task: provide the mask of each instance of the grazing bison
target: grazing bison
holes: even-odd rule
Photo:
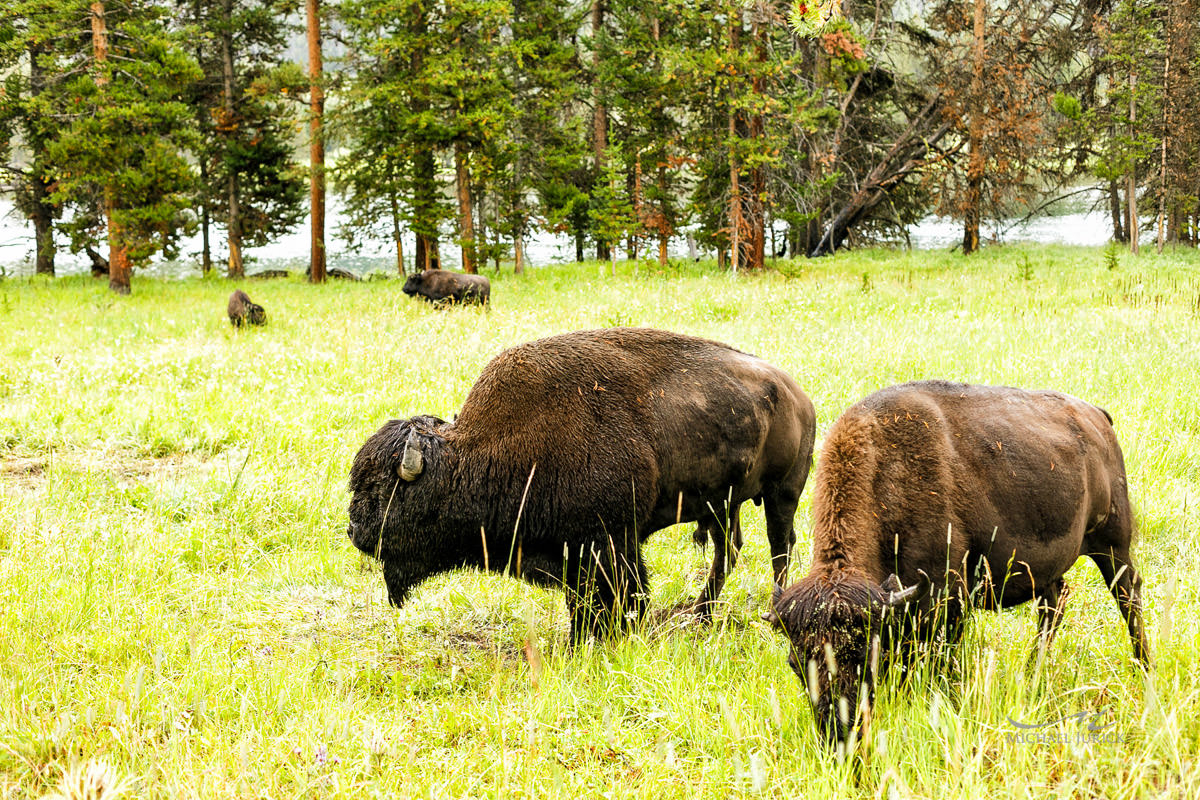
[[[530,342],[502,352],[486,366],[453,423],[429,415],[388,422],[367,440],[355,457],[350,476],[349,537],[356,547],[381,559],[390,601],[399,606],[415,586],[432,575],[462,567],[476,567],[566,589],[571,642],[619,629],[643,613],[647,576],[639,545],[653,532],[681,521],[698,521],[698,536],[712,539],[715,551],[711,574],[695,606],[699,615],[709,614],[740,545],[739,506],[748,499],[764,504],[776,584],[782,585],[793,541],[793,516],[810,468],[815,429],[813,405],[789,375],[758,358],[716,342],[650,329],[620,328],[570,333]]]
[[[490,281],[484,276],[451,272],[438,269],[430,269],[410,276],[406,281],[402,291],[409,296],[420,296],[431,302],[478,303],[487,305],[490,299]]]
[[[942,636],[956,641],[963,617],[973,604],[995,609],[1037,600],[1042,646],[1048,646],[1062,614],[1068,590],[1062,576],[1080,556],[1089,556],[1099,567],[1126,620],[1137,659],[1149,661],[1140,608],[1140,580],[1130,554],[1133,525],[1122,454],[1107,411],[1057,392],[927,381],[889,387],[851,406],[832,426],[823,444],[814,490],[812,563],[807,576],[775,597],[769,619],[782,628],[791,641],[789,664],[808,688],[819,730],[829,739],[846,742],[870,707],[877,673],[890,661],[911,658],[915,644]]]
[[[247,323],[253,325],[265,325],[267,321],[266,313],[263,307],[252,302],[248,295],[240,289],[234,291],[230,296],[227,307],[227,312],[232,325],[238,328]]]

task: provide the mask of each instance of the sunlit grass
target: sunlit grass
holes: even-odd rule
[[[620,265],[618,278],[601,277],[595,264],[493,276],[493,308],[441,311],[403,296],[396,280],[310,287],[296,279],[242,284],[271,317],[267,329],[234,331],[223,314],[228,282],[135,280],[133,297],[120,299],[89,279],[0,281],[0,797],[39,797],[102,774],[140,797],[459,796],[614,797],[1194,797],[1199,793],[1200,507],[1200,257],[1191,252],[1129,258],[1108,271],[1101,250],[1039,247],[988,250],[968,261],[957,255],[872,251],[780,264],[780,272],[733,277],[703,265]],[[1135,665],[1120,617],[1094,566],[1081,562],[1067,577],[1074,590],[1060,634],[1040,671],[1027,662],[1036,629],[1032,608],[978,616],[945,672],[919,671],[904,691],[883,691],[864,760],[841,764],[818,745],[806,700],[784,660],[784,642],[759,620],[770,586],[762,511],[745,509],[746,548],[722,595],[725,607],[711,627],[651,624],[624,641],[568,652],[562,595],[471,572],[432,579],[399,611],[385,605],[381,575],[346,542],[346,474],[357,446],[386,419],[422,412],[452,418],[485,362],[506,346],[560,331],[614,325],[648,325],[716,338],[756,353],[792,372],[818,408],[819,437],[842,409],[868,392],[899,381],[929,377],[1061,389],[1106,407],[1115,417],[1137,510],[1154,671],[1145,677]],[[695,594],[709,561],[681,528],[652,536],[647,548],[657,609]],[[1043,742],[1020,741],[1010,720],[1044,723],[1083,711],[1096,715],[1113,739],[1080,743],[1076,718],[1044,728]],[[808,490],[798,520],[797,576],[808,558]]]

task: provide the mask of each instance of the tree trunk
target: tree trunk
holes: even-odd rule
[[[1140,228],[1138,220],[1137,197],[1137,182],[1136,165],[1131,163],[1127,176],[1126,194],[1128,215],[1126,228],[1129,234],[1129,240],[1130,252],[1136,256],[1139,252],[1139,240]],[[1136,71],[1131,69],[1129,76],[1130,104],[1130,136],[1136,136],[1136,90],[1137,76]]]
[[[131,267],[121,227],[116,218],[117,209],[116,186],[110,185],[104,188],[104,211],[109,249],[109,289],[117,293],[127,295],[131,293]],[[108,52],[107,32],[104,3],[97,0],[90,4],[90,10],[94,60],[97,65],[101,65],[107,60]],[[96,85],[103,90],[108,81],[102,70],[98,68],[97,72]]]
[[[39,157],[35,162],[30,178],[32,206],[30,214],[35,230],[35,272],[39,275],[55,276],[55,262],[56,248],[54,240],[53,213],[53,206],[49,199],[45,178],[45,168]]]
[[[110,270],[108,261],[97,251],[88,244],[84,244],[84,250],[91,262],[90,268],[91,276],[95,278],[108,277]]]
[[[1109,201],[1111,217],[1113,228],[1113,238],[1115,242],[1127,242],[1126,233],[1122,219],[1122,210],[1120,198],[1120,194],[1117,181],[1113,178],[1109,183]]]
[[[116,210],[114,198],[114,189],[110,187],[106,189],[105,208],[105,214],[107,221],[107,233],[110,251],[109,260],[109,288],[116,293],[126,295],[131,294],[131,264],[128,257],[127,247],[124,242],[122,229],[116,218]]]
[[[982,189],[985,167],[985,156],[983,150],[984,117],[983,100],[983,86],[985,51],[985,26],[986,0],[975,0],[973,28],[974,45],[973,50],[973,69],[970,92],[970,117],[968,125],[968,144],[969,150],[967,174],[967,189],[964,208],[964,226],[963,255],[969,255],[979,250]]]
[[[514,184],[516,188],[516,195],[514,213],[513,240],[514,266],[514,274],[521,275],[524,271],[524,257],[523,244],[525,237],[528,217],[522,198],[522,189],[526,184],[526,164],[524,150],[518,152],[514,167]],[[499,233],[496,240],[499,241]]]
[[[32,152],[32,163],[28,178],[30,197],[29,215],[35,227],[35,274],[54,277],[56,248],[54,241],[54,230],[53,223],[55,208],[49,197],[48,184],[51,180],[44,155],[45,147],[44,137],[33,123],[26,126],[27,141]],[[31,44],[28,48],[30,63],[29,85],[31,99],[36,100],[45,88],[45,69],[37,62],[43,48],[37,44]]]
[[[477,273],[475,261],[475,235],[470,182],[469,156],[464,142],[458,140],[454,146],[457,197],[459,208],[459,220],[462,266],[464,272],[472,274]]]
[[[388,195],[390,206],[393,239],[395,244],[398,274],[402,277],[406,275],[403,254],[403,244],[400,223],[400,217],[397,193],[393,185],[389,184]]]
[[[413,229],[416,239],[415,258],[415,271],[439,268],[436,210],[437,202],[436,167],[433,151],[424,145],[414,156],[414,199],[413,204],[415,215]]]
[[[1161,254],[1164,248],[1167,189],[1167,153],[1170,134],[1170,123],[1169,102],[1163,102],[1163,134],[1161,144],[1160,187],[1158,202],[1156,250]],[[1163,95],[1170,97],[1169,79],[1170,75],[1170,56],[1169,50],[1164,59],[1163,82]]]
[[[728,117],[730,193],[729,211],[731,270],[735,275],[738,271],[740,258],[742,219],[742,202],[739,181],[740,165],[736,150],[737,128],[737,113],[735,103],[735,92],[732,79],[730,85]],[[728,51],[732,61],[740,45],[741,15],[740,6],[730,18]]]
[[[206,199],[202,197],[200,204],[200,220],[202,240],[201,265],[203,275],[208,275],[212,268],[210,233],[211,222],[209,205]],[[207,187],[209,175],[206,158],[200,157],[200,164],[201,186]]]
[[[887,190],[918,168],[927,164],[925,158],[951,129],[953,124],[945,122],[928,135],[923,132],[925,123],[935,118],[939,97],[935,95],[927,101],[926,105],[897,139],[883,158],[870,172],[855,192],[833,218],[823,236],[809,253],[810,258],[832,254],[842,245],[852,227],[884,198]],[[953,156],[962,145],[958,144],[938,154],[938,159],[945,159]],[[899,159],[904,159],[900,164],[892,166]]]
[[[665,267],[668,263],[668,248],[669,240],[672,229],[666,216],[666,199],[668,195],[667,170],[665,163],[659,163],[658,168],[657,180],[659,196],[659,212],[662,216],[660,222],[658,256],[659,265]]]
[[[201,189],[199,196],[200,224],[202,240],[201,262],[202,274],[207,276],[212,268],[210,235],[211,217],[208,199],[209,177],[209,161],[206,154],[201,153],[198,157]],[[193,8],[193,23],[198,26],[202,23],[203,0],[195,0]],[[207,113],[206,108],[196,107],[197,129],[203,130]],[[198,44],[195,53],[197,63],[202,63],[203,47]]]
[[[592,88],[593,98],[592,139],[594,162],[594,170],[597,181],[601,180],[605,161],[605,153],[607,149],[607,114],[600,81],[598,76],[599,66],[601,62],[598,41],[600,34],[603,30],[605,10],[603,0],[592,0],[591,13],[591,29],[593,38],[592,51],[593,84]],[[609,260],[611,244],[597,236],[597,260]]]
[[[309,280],[313,283],[324,283],[326,276],[326,253],[324,232],[325,222],[325,164],[323,122],[324,97],[322,84],[323,74],[319,0],[306,0],[308,59],[309,64],[311,125],[310,138],[310,157],[311,179],[310,194],[311,216],[311,239]]]
[[[635,154],[634,163],[628,169],[626,179],[627,193],[632,199],[634,227],[628,232],[626,245],[628,261],[635,261],[639,258],[640,244],[640,239],[637,233],[643,218],[641,183],[641,153],[640,148]]]
[[[746,269],[761,270],[765,268],[765,239],[766,213],[765,209],[766,179],[765,169],[759,162],[749,170],[750,194],[748,198],[748,255]],[[756,100],[764,95],[765,83],[761,73],[767,61],[767,27],[756,23],[755,38],[755,59],[759,66],[752,81],[752,92]],[[759,112],[750,117],[748,129],[749,137],[757,149],[761,145],[765,132],[764,116]]]
[[[223,81],[223,111],[222,130],[228,149],[239,135],[235,107],[235,96],[232,19],[233,0],[222,0],[223,23],[221,37],[221,46]],[[242,247],[239,177],[235,168],[229,168],[227,179],[227,192],[228,214],[227,222],[228,240],[228,278],[242,278],[244,274]]]

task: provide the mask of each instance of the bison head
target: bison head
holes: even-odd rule
[[[425,277],[424,273],[418,272],[411,275],[407,278],[402,290],[407,295],[412,296],[420,293],[424,285],[424,281]]]
[[[768,620],[784,631],[791,643],[788,663],[806,687],[819,731],[829,744],[845,743],[858,734],[873,701],[875,682],[881,671],[880,656],[889,646],[889,631],[894,628],[892,616],[908,603],[916,603],[930,592],[930,580],[923,571],[917,584],[904,589],[893,573],[881,587],[858,572],[838,571],[831,574],[810,575],[782,592],[777,587]]]
[[[453,567],[453,552],[437,534],[437,518],[447,504],[444,497],[441,465],[444,441],[439,432],[448,423],[436,417],[421,416],[406,420],[391,420],[367,440],[356,455],[350,474],[349,538],[358,549],[381,560],[390,602],[398,607],[421,580]]]
[[[264,308],[260,305],[250,302],[247,306],[247,317],[250,324],[260,326],[267,324],[267,316]]]

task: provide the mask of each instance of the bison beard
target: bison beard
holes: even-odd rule
[[[715,545],[709,578],[695,605],[697,613],[709,616],[741,544],[739,506],[748,499],[764,504],[776,585],[785,580],[796,506],[809,471],[815,428],[813,405],[789,376],[758,358],[714,342],[650,329],[612,329],[566,334],[525,344],[498,355],[483,371],[453,424],[429,415],[388,422],[364,443],[352,465],[349,536],[357,548],[382,560],[390,600],[398,606],[424,578],[460,567],[482,568],[565,589],[572,641],[622,631],[645,611],[648,581],[639,546],[652,532],[679,522],[698,522],[698,532]]]
[[[1040,623],[1039,654],[1049,645],[1062,616],[1067,588],[1061,576],[1083,555],[1096,562],[1126,621],[1136,658],[1149,663],[1140,607],[1140,579],[1129,551],[1134,533],[1123,459],[1107,412],[1061,393],[927,381],[894,386],[871,395],[846,411],[831,427],[823,446],[813,498],[813,554],[809,574],[774,598],[770,618],[790,639],[789,663],[808,689],[819,731],[832,743],[848,743],[869,711],[877,675],[891,663],[910,661],[918,643],[942,640],[953,645],[971,606],[997,609],[1036,600]]]

